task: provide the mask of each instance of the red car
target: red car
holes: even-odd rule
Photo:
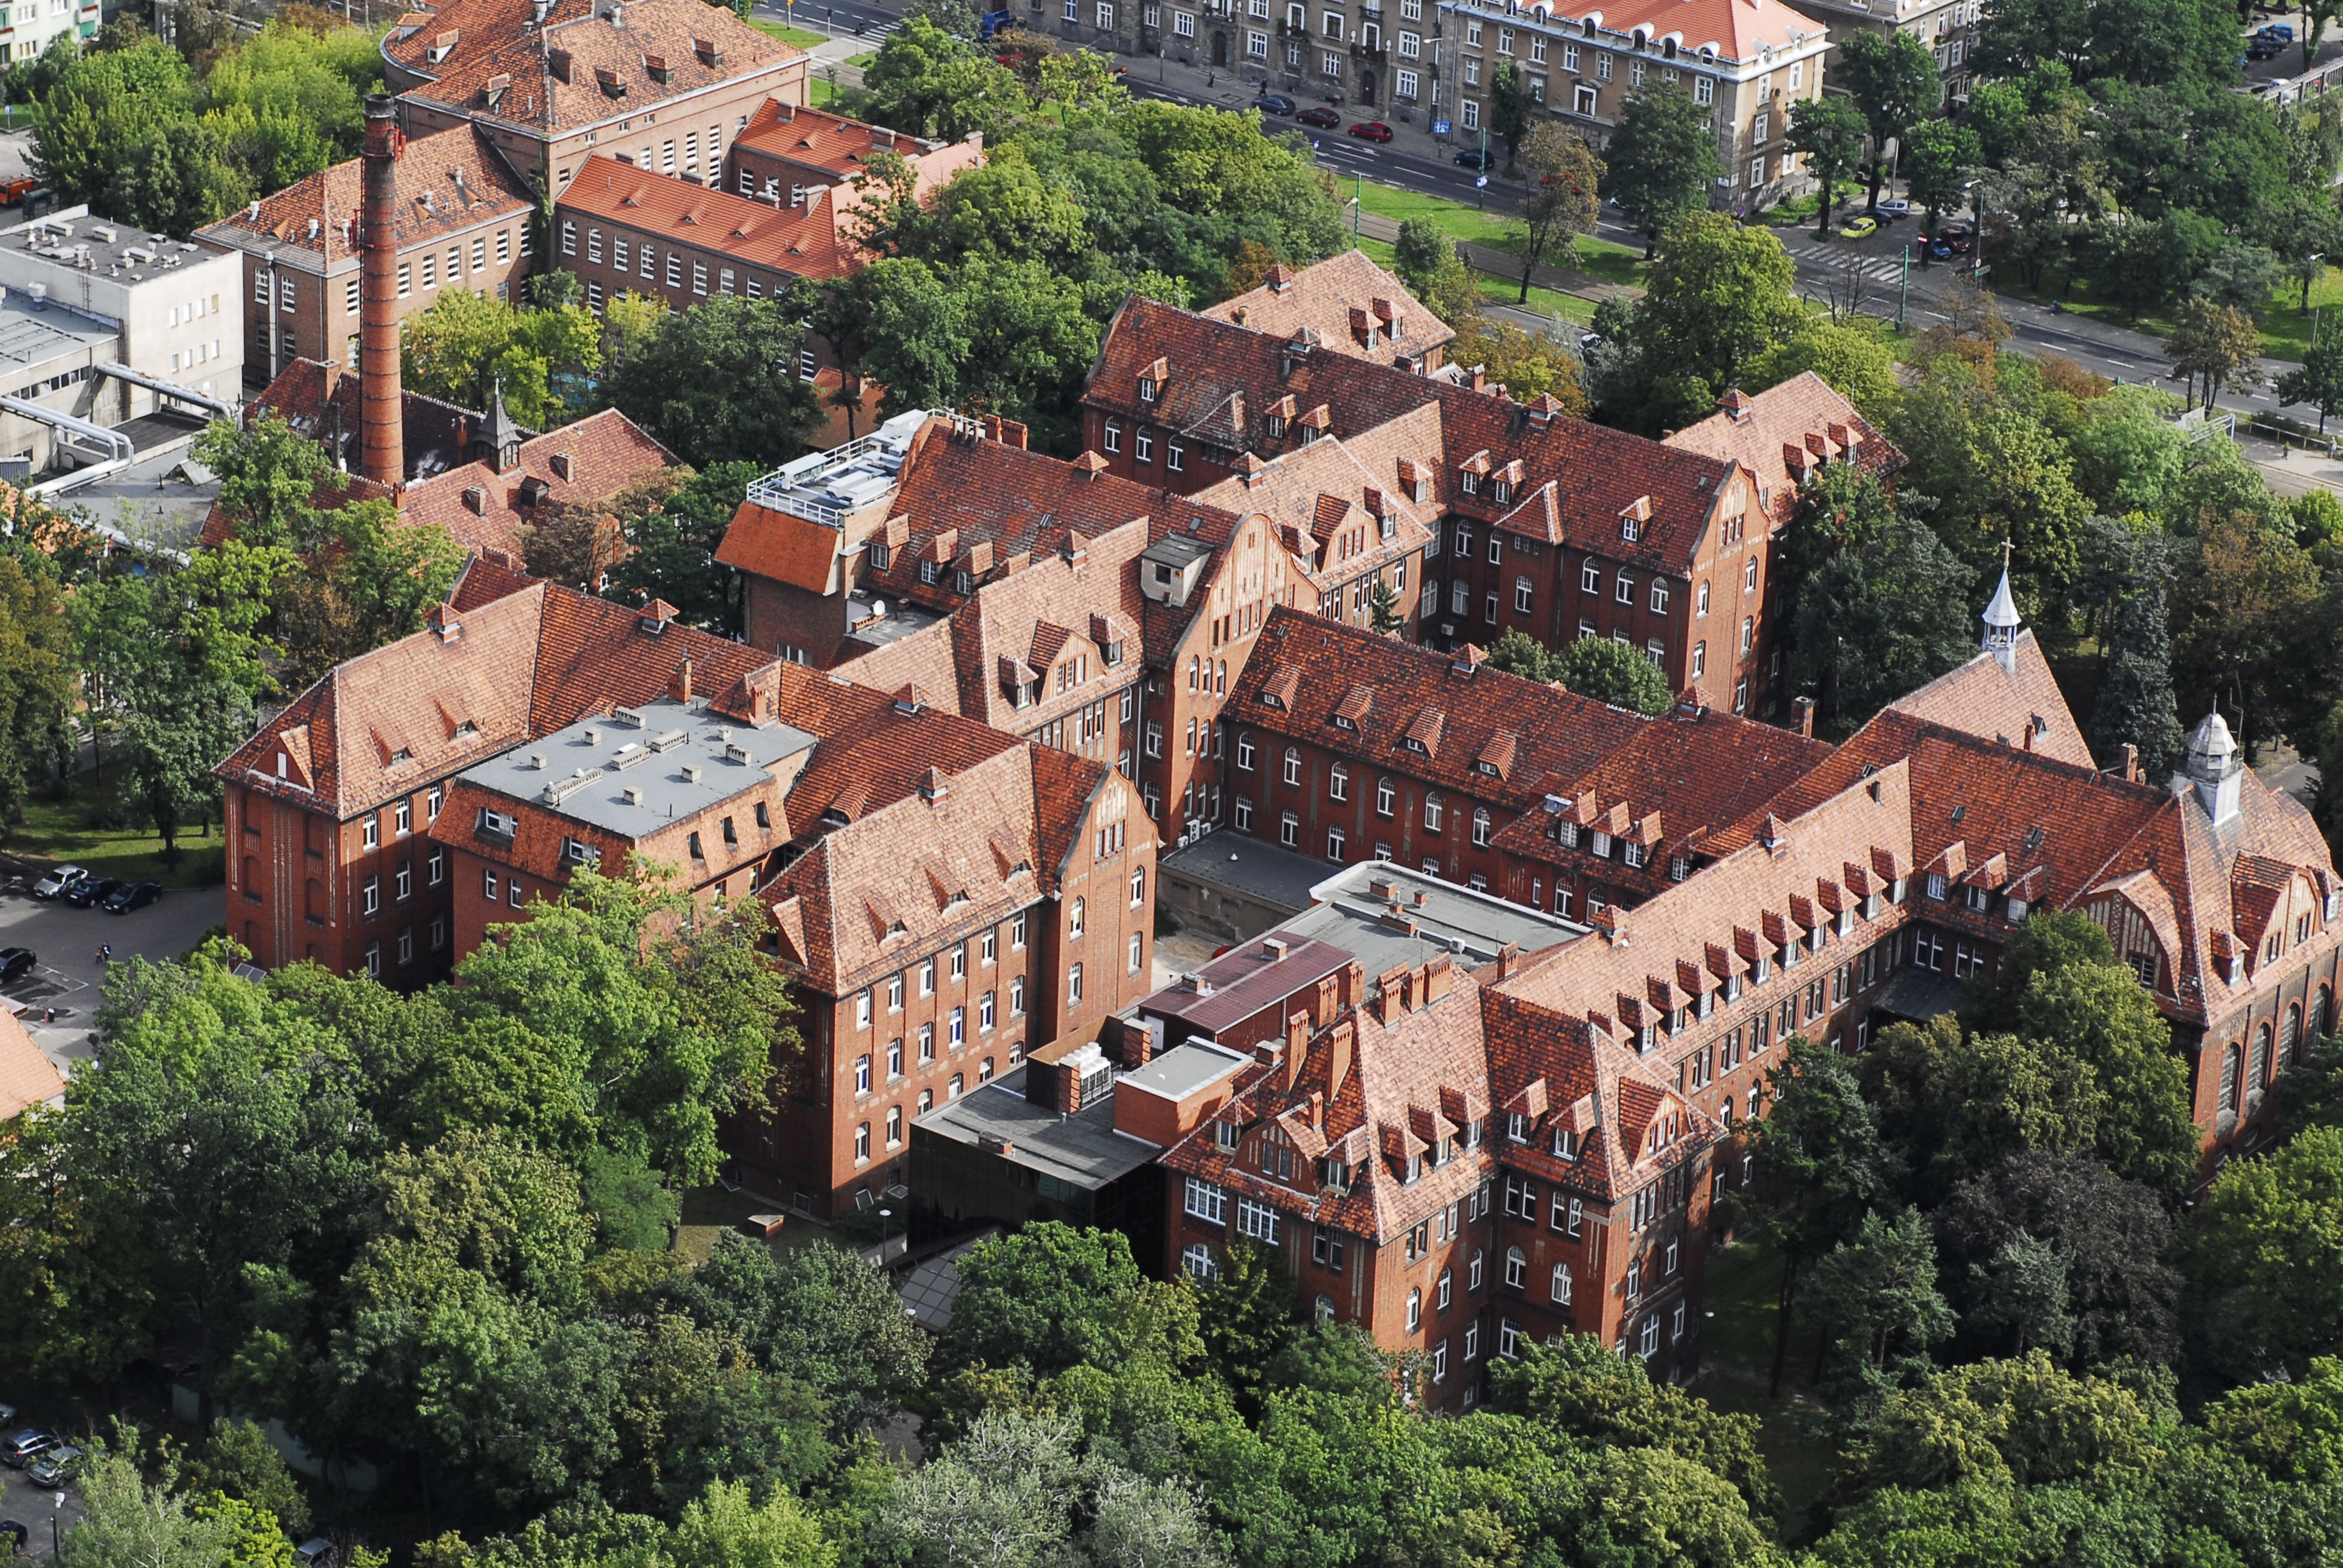
[[[1342,125],[1341,116],[1332,108],[1324,106],[1314,106],[1296,114],[1295,118],[1299,123],[1316,127],[1332,129]]]
[[[1359,122],[1349,126],[1348,135],[1378,143],[1388,143],[1393,139],[1393,132],[1388,125],[1378,122]]]

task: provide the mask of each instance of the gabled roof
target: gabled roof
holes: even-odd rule
[[[247,422],[266,412],[285,420],[295,431],[322,444],[339,467],[349,467],[357,455],[361,428],[361,378],[340,365],[298,358],[287,364],[246,408]],[[408,481],[424,478],[468,462],[484,423],[484,415],[409,390],[402,390],[403,439]]]
[[[467,125],[409,140],[396,165],[398,200],[395,230],[401,251],[430,245],[443,236],[506,217],[528,223],[535,205],[528,187],[493,145],[476,127]],[[317,273],[357,263],[363,200],[361,159],[337,163],[196,232],[195,238],[217,249],[271,250]]]
[[[1596,12],[1589,18],[1611,34],[1640,33],[1654,40],[1674,40],[1685,53],[1711,51],[1723,59],[1744,62],[1756,61],[1769,49],[1780,49],[1825,35],[1825,25],[1775,0],[1632,0],[1623,8]],[[1536,0],[1531,9],[1555,15],[1551,0]],[[1558,20],[1573,20],[1570,12],[1560,12]]]
[[[750,116],[749,126],[732,139],[735,148],[825,170],[840,184],[863,175],[874,152],[893,152],[910,164],[917,180],[916,194],[923,196],[950,179],[960,168],[982,162],[981,135],[973,134],[961,144],[928,140],[813,108],[768,97]]]
[[[394,80],[423,78],[403,95],[443,105],[485,122],[516,126],[541,135],[658,111],[668,101],[803,59],[802,52],[743,23],[727,8],[708,6],[699,0],[627,0],[615,9],[609,0],[553,0],[541,25],[535,24],[535,0],[455,0],[434,9],[410,11],[384,39],[381,49]]]
[[[1457,658],[1281,607],[1272,611],[1223,710],[1225,719],[1270,735],[1292,736],[1474,795],[1525,807],[1538,800],[1549,773],[1574,779],[1594,769],[1604,757],[1632,743],[1654,722],[1553,687],[1542,686],[1484,665],[1463,675]],[[1362,683],[1373,689],[1373,701],[1353,730],[1336,730],[1332,719]],[[1495,778],[1473,769],[1500,734],[1514,738],[1510,765]],[[1283,707],[1262,703],[1263,690],[1292,693]],[[1430,741],[1426,749],[1402,749],[1409,734]]]
[[[1355,248],[1295,271],[1278,263],[1262,286],[1206,308],[1202,315],[1282,339],[1304,327],[1316,330],[1322,347],[1389,366],[1398,357],[1424,356],[1452,341],[1455,332],[1413,296],[1397,276]]]
[[[1753,396],[1735,389],[1724,395],[1715,413],[1664,438],[1665,445],[1742,464],[1756,477],[1773,521],[1783,524],[1794,509],[1803,466],[1794,473],[1785,455],[1787,446],[1806,451],[1806,437],[1816,434],[1863,473],[1885,476],[1900,469],[1908,460],[1842,396],[1809,370]],[[1847,451],[1849,435],[1854,437],[1852,454]]]
[[[1433,508],[1414,506],[1399,488],[1395,472],[1373,468],[1339,438],[1329,437],[1274,457],[1245,477],[1233,477],[1197,493],[1193,500],[1215,506],[1232,517],[1259,511],[1272,520],[1306,573],[1314,582],[1345,581],[1424,549],[1438,515]],[[1336,534],[1363,528],[1366,548],[1344,557],[1335,545]],[[1389,518],[1391,536],[1385,538],[1381,522]]]
[[[479,459],[409,486],[401,512],[403,522],[442,525],[459,543],[475,551],[494,550],[516,558],[521,556],[529,520],[561,504],[604,500],[674,465],[674,456],[620,411],[610,408],[519,443],[518,462],[501,473]]]
[[[45,1103],[63,1094],[65,1087],[64,1079],[12,1010],[0,1007],[0,1124],[8,1121],[33,1105]]]
[[[860,259],[853,246],[840,236],[840,206],[826,188],[812,193],[802,206],[777,206],[680,177],[641,168],[606,153],[590,157],[558,197],[558,206],[568,213],[658,235],[675,243],[718,252],[748,266],[819,280],[839,277],[854,269]]]
[[[2087,769],[2096,766],[2091,752],[2030,629],[2017,633],[2012,669],[2005,670],[1995,658],[1985,653],[1889,705],[1888,710],[2038,752]]]

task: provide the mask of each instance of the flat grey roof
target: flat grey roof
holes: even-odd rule
[[[47,395],[47,387],[19,382],[17,376],[51,364],[63,357],[84,355],[96,348],[112,348],[119,337],[116,329],[54,301],[38,309],[20,290],[9,290],[0,304],[0,394],[33,398]]]
[[[1118,1088],[1128,1086],[1178,1101],[1241,1068],[1250,1058],[1220,1046],[1191,1040],[1154,1058],[1146,1067],[1118,1076]]]
[[[1161,859],[1161,869],[1196,881],[1227,888],[1286,910],[1301,911],[1312,903],[1312,890],[1326,875],[1329,862],[1306,857],[1242,833],[1218,831]]]
[[[1140,1010],[1179,1020],[1192,1029],[1212,1035],[1252,1015],[1262,1008],[1338,971],[1352,960],[1353,954],[1328,943],[1308,940],[1282,942],[1283,954],[1272,957],[1268,945],[1275,936],[1250,938],[1208,963],[1192,977],[1154,992],[1139,1003]]]
[[[626,838],[641,838],[669,821],[694,815],[759,783],[771,764],[816,745],[816,736],[781,722],[753,726],[709,713],[703,700],[685,703],[664,698],[608,717],[588,718],[465,769],[463,779]],[[626,799],[628,789],[639,792],[639,803]]]
[[[1526,955],[1570,942],[1588,934],[1588,927],[1391,862],[1356,863],[1316,885],[1316,905],[1283,923],[1270,935],[1322,941],[1348,951],[1360,960],[1371,985],[1377,975],[1398,964],[1419,965],[1443,952],[1469,970],[1489,963],[1510,943]],[[1378,884],[1391,890],[1377,894]]]
[[[874,619],[853,627],[846,635],[847,641],[880,648],[928,628],[943,618],[936,612],[900,601],[884,601],[872,598],[858,590],[850,596],[850,614],[869,615],[881,603],[885,603],[885,613]]]
[[[1200,538],[1183,535],[1170,535],[1150,545],[1141,555],[1141,559],[1182,568],[1212,554],[1212,547]]]
[[[987,1137],[1011,1145],[1002,1159],[1092,1191],[1152,1161],[1161,1151],[1148,1141],[1115,1132],[1112,1093],[1102,1096],[1071,1117],[1029,1103],[1022,1091],[1027,1069],[1021,1064],[999,1078],[918,1118],[914,1125],[934,1134],[973,1148]]]

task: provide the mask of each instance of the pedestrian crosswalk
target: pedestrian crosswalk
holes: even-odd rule
[[[1903,275],[1904,266],[1900,252],[1884,256],[1850,252],[1846,247],[1809,241],[1805,246],[1794,243],[1785,246],[1799,265],[1841,273],[1851,256],[1860,256],[1859,271],[1867,279],[1880,283],[1895,283]]]
[[[887,38],[900,28],[902,25],[901,20],[890,20],[864,29],[860,35],[875,43],[883,44]]]

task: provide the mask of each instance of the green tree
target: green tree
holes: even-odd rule
[[[1370,600],[1370,628],[1379,636],[1397,637],[1404,630],[1405,622],[1398,592],[1385,578],[1378,577],[1373,586]]]
[[[1880,707],[1966,661],[1974,653],[1968,609],[1976,572],[1948,550],[1931,528],[1911,517],[1892,516],[1878,529],[1823,561],[1799,587],[1792,613],[1790,676],[1798,686],[1819,692],[1823,712],[1832,728],[1844,732],[1858,726]]]
[[[128,220],[111,206],[113,182],[144,147],[176,125],[192,124],[195,91],[191,69],[172,47],[149,36],[129,48],[83,53],[65,63],[36,109],[32,166],[38,177],[67,201],[100,204],[106,216]]]
[[[2087,1152],[2107,1109],[2107,1097],[2091,1068],[2066,1052],[2013,1034],[1965,1035],[1958,1019],[1948,1012],[1923,1027],[1901,1022],[1883,1030],[1875,1048],[1857,1064],[1865,1096],[1876,1110],[1883,1132],[1907,1156],[1916,1195],[1943,1189],[1990,1168],[2008,1154],[2023,1151]]]
[[[308,1503],[291,1470],[258,1425],[249,1421],[230,1419],[216,1422],[206,1440],[189,1463],[189,1482],[193,1486],[224,1493],[255,1506],[273,1517],[285,1534],[297,1535],[308,1528],[311,1517]]]
[[[1805,317],[1794,297],[1794,268],[1780,241],[1762,228],[1740,226],[1723,215],[1703,211],[1689,213],[1665,232],[1647,279],[1645,297],[1635,306],[1635,335],[1640,345],[1700,379],[1713,395],[1737,383],[1746,362],[1791,335]]]
[[[1862,158],[1866,128],[1864,113],[1845,97],[1819,96],[1799,101],[1792,106],[1786,141],[1792,151],[1806,157],[1808,170],[1820,184],[1822,196],[1817,236],[1826,236],[1837,183],[1856,172]]]
[[[1899,1180],[1896,1161],[1882,1141],[1878,1123],[1847,1062],[1838,1055],[1795,1037],[1785,1042],[1785,1060],[1766,1073],[1768,1115],[1745,1123],[1750,1180],[1730,1198],[1735,1213],[1776,1246],[1785,1260],[1777,1306],[1773,1386],[1778,1394],[1800,1269],[1855,1234],[1875,1204],[1886,1199]]]
[[[932,1342],[902,1312],[884,1276],[843,1249],[824,1244],[796,1248],[777,1262],[769,1248],[727,1237],[706,1264],[666,1286],[662,1298],[706,1327],[719,1329],[739,1340],[767,1371],[811,1389],[828,1403],[843,1431],[851,1432],[911,1400],[924,1380]]]
[[[1905,138],[1900,160],[1910,199],[1926,209],[1926,234],[1935,236],[1944,212],[1957,209],[1965,198],[1966,172],[1982,162],[1982,149],[1976,133],[1961,123],[1941,118],[1928,118],[1911,127]],[[1930,265],[1927,246],[1920,246],[1922,266]]]
[[[1219,1275],[1195,1288],[1202,1338],[1208,1362],[1231,1388],[1245,1398],[1258,1393],[1265,1368],[1302,1321],[1300,1298],[1275,1252],[1246,1241],[1232,1243],[1222,1256]]]
[[[1031,104],[1013,72],[979,53],[970,42],[953,36],[925,17],[913,16],[890,35],[863,75],[874,121],[916,136],[957,141],[971,132],[993,133],[1011,116],[1025,111]]]
[[[2192,293],[2220,306],[2235,308],[2258,324],[2271,308],[2274,295],[2283,275],[2278,258],[2265,247],[2249,242],[2230,240],[2219,246],[2190,285]]]
[[[1845,1490],[1856,1496],[1875,1487],[1942,1488],[1974,1480],[1996,1487],[2097,1482],[2120,1473],[2143,1471],[2154,1459],[2160,1423],[2172,1418],[2169,1392],[2150,1382],[2147,1399],[2134,1386],[2100,1377],[2074,1377],[2038,1352],[2019,1360],[1987,1362],[1946,1370],[1916,1388],[1893,1392],[1845,1456],[1849,1473]]]
[[[650,340],[613,369],[605,387],[608,400],[687,461],[703,470],[743,460],[769,468],[800,453],[822,418],[813,383],[799,377],[799,360],[807,340],[800,322],[811,301],[726,296],[714,297],[689,311],[663,317]]]
[[[1870,136],[1867,209],[1876,213],[1879,189],[1885,175],[1889,143],[1902,144],[1916,125],[1936,111],[1943,95],[1940,71],[1929,47],[1917,35],[1896,29],[1885,33],[1857,29],[1840,43],[1841,57],[1833,74],[1864,119]]]
[[[1745,391],[1760,391],[1811,371],[1875,424],[1885,424],[1900,393],[1896,352],[1879,325],[1861,317],[1839,323],[1817,316],[1797,327],[1793,335],[1755,355],[1746,365],[1741,382]]]
[[[1501,58],[1492,71],[1489,86],[1489,132],[1505,146],[1505,168],[1509,174],[1517,171],[1521,143],[1532,122],[1532,105],[1524,77],[1511,59]]]
[[[1824,1324],[1827,1345],[1837,1353],[1831,1385],[1839,1401],[1865,1405],[1932,1370],[1927,1350],[1954,1332],[1955,1317],[1938,1290],[1936,1251],[1926,1221],[1916,1210],[1906,1209],[1892,1219],[1867,1212],[1854,1235],[1815,1261],[1798,1292],[1807,1314]]]
[[[2190,397],[2201,377],[2206,408],[2212,409],[2221,390],[2257,383],[2260,340],[2250,317],[2232,306],[2218,305],[2199,297],[2192,297],[2181,306],[2172,336],[2167,341],[2166,357],[2187,380]]]
[[[1759,1422],[1751,1415],[1725,1413],[1672,1384],[1654,1384],[1639,1359],[1619,1356],[1594,1334],[1572,1334],[1543,1345],[1524,1343],[1518,1358],[1492,1363],[1492,1406],[1554,1425],[1573,1437],[1611,1448],[1664,1450],[1728,1482],[1758,1517],[1772,1517],[1782,1506],[1757,1442]]]
[[[2205,1326],[2217,1353],[2240,1376],[2279,1366],[2298,1379],[2308,1373],[2314,1359],[2333,1354],[2343,1342],[2343,1130],[2314,1125],[2268,1154],[2228,1162],[2200,1205],[2184,1245],[2185,1265],[2207,1298]]]
[[[667,469],[591,508],[591,526],[600,532],[605,518],[615,523],[614,537],[625,548],[617,560],[597,567],[596,577],[606,579],[605,595],[631,605],[659,598],[676,607],[682,619],[721,637],[738,636],[742,627],[738,575],[715,561],[715,554],[749,486],[760,474],[759,465],[735,460],[698,474]]]
[[[1626,221],[1645,236],[1647,262],[1654,257],[1661,236],[1688,214],[1704,209],[1711,186],[1725,173],[1707,114],[1679,84],[1663,81],[1631,94],[1620,109],[1618,122],[1604,146],[1601,196],[1617,202]]]
[[[2054,1260],[2061,1288],[2056,1312],[2068,1322],[2062,1358],[2077,1368],[2127,1360],[2148,1365],[2171,1363],[2177,1356],[2180,1276],[2171,1262],[2176,1235],[2172,1218],[2154,1191],[2117,1178],[2095,1159],[2043,1152],[2010,1153],[1991,1170],[1954,1188],[1933,1216],[1953,1299],[1963,1316],[1969,1344],[2004,1350],[2013,1335],[2055,1347],[2054,1338],[2031,1328],[2011,1295],[2023,1285],[2003,1264],[2028,1245]]]
[[[227,216],[248,199],[249,187],[214,129],[200,122],[184,121],[167,126],[130,148],[107,184],[98,205],[111,216],[150,231],[185,238],[197,228]]]
[[[1582,638],[1550,658],[1545,678],[1557,681],[1572,691],[1614,707],[1649,715],[1664,713],[1674,700],[1657,668],[1638,650],[1607,638]]]
[[[140,1472],[136,1438],[116,1428],[117,1442],[102,1445],[90,1454],[77,1485],[85,1516],[64,1540],[57,1560],[63,1568],[150,1568],[158,1563],[175,1568],[227,1568],[239,1559],[233,1554],[237,1532],[234,1523],[199,1518],[184,1499],[173,1494],[170,1474],[151,1484]]]
[[[1525,304],[1532,276],[1551,255],[1574,256],[1575,236],[1592,232],[1600,210],[1596,194],[1604,166],[1584,139],[1551,120],[1540,123],[1511,150],[1514,162],[1522,167],[1525,188],[1520,216],[1507,230],[1506,244],[1523,264],[1520,299]]]
[[[2090,731],[2095,754],[2113,766],[2124,744],[2135,745],[2143,777],[2152,779],[2167,779],[2186,744],[2172,689],[2170,640],[2165,606],[2165,573],[2160,571],[2136,584],[2123,599]]]
[[[2298,1380],[2259,1382],[2230,1391],[2206,1411],[2207,1428],[2226,1450],[2242,1456],[2281,1481],[2325,1482],[2343,1473],[2343,1361],[2323,1356],[2311,1359],[2307,1375]]]
[[[0,555],[0,829],[20,823],[33,787],[45,776],[65,771],[76,745],[71,719],[75,670],[73,629],[51,568]]]
[[[1537,640],[1516,628],[1509,628],[1486,649],[1486,662],[1492,667],[1535,682],[1545,683],[1556,678],[1554,672],[1554,657]]]
[[[2280,404],[2307,404],[2318,408],[2321,435],[2329,415],[2343,407],[2343,327],[2319,333],[2306,349],[2303,365],[2278,377],[2275,387]]]
[[[1201,1353],[1194,1294],[1185,1287],[1151,1283],[1140,1272],[1124,1235],[1048,1221],[981,1243],[960,1259],[962,1287],[955,1304],[949,1345],[956,1359],[1001,1366],[1021,1364],[1041,1374],[1086,1362],[1109,1370],[1135,1358],[1183,1366]]]
[[[581,302],[516,306],[456,289],[443,292],[428,310],[406,317],[401,324],[401,377],[406,387],[463,407],[485,411],[499,397],[512,418],[529,429],[549,428],[575,417],[570,397],[601,369],[605,327]]]
[[[747,1484],[716,1482],[699,1498],[687,1504],[672,1535],[669,1556],[677,1568],[834,1568],[839,1550],[824,1538],[819,1523],[794,1497],[783,1493],[759,1505]]]

